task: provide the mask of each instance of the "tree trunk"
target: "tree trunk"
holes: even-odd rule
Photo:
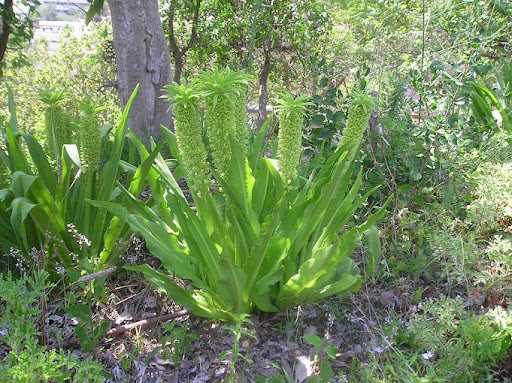
[[[13,0],[5,0],[4,5],[2,5],[1,14],[2,17],[1,22],[2,27],[0,31],[1,32],[0,37],[0,77],[2,73],[1,65],[3,62],[7,48],[9,37],[11,30],[10,24],[14,15],[13,8]]]
[[[180,84],[181,83],[181,79],[183,67],[183,56],[180,54],[176,54],[178,55],[174,55],[174,65],[173,82]]]
[[[149,137],[158,137],[161,125],[170,127],[170,115],[168,102],[161,98],[164,86],[169,83],[171,73],[169,54],[163,31],[158,8],[158,0],[108,0],[111,13],[114,36],[113,40],[117,63],[118,87],[121,102],[125,105],[136,85],[140,84],[139,96],[132,110],[129,125],[145,143],[149,144]]]
[[[264,49],[264,60],[259,76],[259,86],[260,90],[259,94],[258,111],[257,128],[259,129],[263,124],[267,116],[268,92],[268,79],[271,67],[271,53],[270,49]]]

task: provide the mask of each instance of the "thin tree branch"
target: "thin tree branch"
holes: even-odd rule
[[[191,36],[187,44],[183,49],[182,51],[182,55],[186,55],[184,54],[189,50],[196,44],[198,36],[197,33],[197,29],[199,20],[200,8],[202,0],[196,0],[196,5],[194,10],[194,14],[192,24]]]
[[[13,0],[5,0],[1,8],[1,12],[2,28],[0,38],[0,64],[3,62],[7,48],[8,43],[11,32],[11,26],[12,18],[15,17],[13,10]]]

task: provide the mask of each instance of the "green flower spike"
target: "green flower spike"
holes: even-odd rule
[[[45,115],[45,122],[47,145],[50,154],[54,160],[59,160],[63,144],[71,144],[73,140],[72,120],[70,116],[66,113],[61,104],[65,97],[63,90],[50,90],[41,91],[40,96],[41,101],[46,104]]]
[[[304,123],[304,116],[306,109],[310,104],[309,97],[301,96],[296,98],[292,95],[287,93],[282,95],[276,102],[279,118],[278,151],[277,155],[280,165],[281,174],[287,183],[290,184],[296,178],[299,165],[302,148],[302,130]]]
[[[374,106],[374,102],[372,98],[365,94],[358,93],[353,97],[349,111],[348,121],[343,133],[339,146],[344,150],[355,151],[358,149],[362,142],[364,133],[368,127],[370,116]]]
[[[101,158],[101,146],[102,142],[101,138],[100,123],[96,112],[96,108],[92,102],[88,101],[83,103],[81,107],[80,126],[80,155],[82,166],[84,173],[93,172],[99,169]]]
[[[206,121],[208,138],[212,153],[213,161],[217,176],[224,179],[228,177],[231,164],[232,153],[231,146],[231,140],[247,142],[246,132],[242,133],[241,122],[243,118],[241,110],[242,102],[245,107],[241,90],[248,82],[249,77],[226,69],[222,69],[202,74],[199,78],[199,85],[204,93],[207,108]],[[244,138],[240,137],[242,134]]]
[[[210,183],[209,170],[207,159],[207,153],[202,136],[201,121],[198,107],[198,103],[200,95],[196,88],[192,86],[173,84],[167,87],[168,98],[173,102],[173,112],[175,124],[177,142],[180,159],[185,169],[187,181],[190,187],[194,192],[199,193],[208,191]]]
[[[237,79],[235,82],[236,91],[234,95],[234,100],[235,132],[235,136],[242,146],[244,155],[246,154],[249,146],[249,131],[248,127],[247,104],[247,97],[249,85],[252,79],[252,77],[243,73],[237,73]]]

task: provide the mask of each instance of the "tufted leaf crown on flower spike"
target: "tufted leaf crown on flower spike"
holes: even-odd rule
[[[248,86],[250,80],[249,76],[232,71],[228,69],[221,69],[206,73],[199,76],[197,83],[204,95],[207,109],[206,118],[206,122],[207,134],[212,154],[216,177],[226,180],[230,172],[232,155],[231,140],[236,139],[240,136],[240,127],[237,129],[237,115],[235,105],[240,102],[242,91],[244,86]]]

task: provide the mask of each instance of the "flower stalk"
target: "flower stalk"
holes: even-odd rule
[[[278,154],[277,155],[279,161],[281,174],[287,184],[291,184],[297,176],[302,148],[302,130],[304,123],[304,117],[307,107],[310,103],[308,97],[295,97],[290,94],[283,94],[276,102],[279,114]]]
[[[349,110],[349,114],[347,124],[343,132],[339,145],[342,150],[355,151],[360,147],[364,134],[368,127],[371,113],[374,106],[373,100],[370,96],[359,93],[353,97]]]
[[[94,172],[98,170],[100,166],[101,156],[101,146],[102,142],[101,137],[100,125],[95,106],[92,102],[84,102],[81,107],[80,130],[80,155],[82,166],[84,173]]]
[[[177,143],[180,159],[184,166],[187,180],[190,188],[197,193],[203,193],[208,191],[210,183],[209,168],[207,160],[207,153],[205,145],[203,141],[201,121],[198,104],[199,94],[195,87],[183,85],[174,84],[167,87],[168,97],[173,103],[173,108]]]

